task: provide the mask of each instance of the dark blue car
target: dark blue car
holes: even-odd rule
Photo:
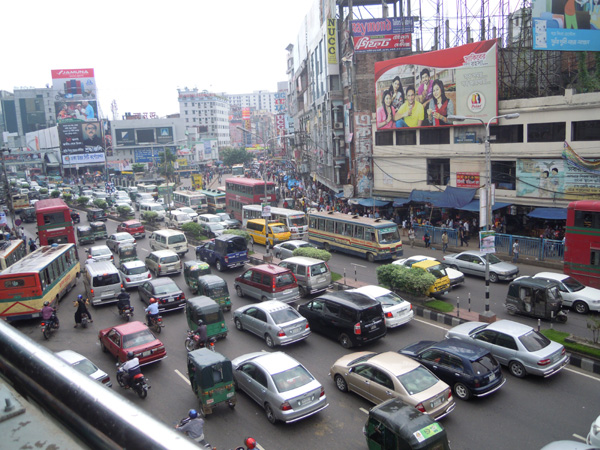
[[[400,349],[398,353],[410,357],[422,364],[442,380],[452,387],[457,397],[463,400],[468,400],[471,396],[480,397],[488,395],[496,391],[504,385],[505,381],[499,364],[488,350],[457,339],[451,338],[440,342],[430,341],[421,341]]]
[[[196,248],[196,258],[215,266],[219,272],[223,271],[227,268],[232,268],[242,266],[249,261],[248,256],[246,239],[243,236],[230,234],[224,234],[204,243]]]

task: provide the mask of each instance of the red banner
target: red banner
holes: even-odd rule
[[[410,49],[412,44],[411,35],[409,32],[404,34],[373,36],[365,36],[353,37],[354,49],[356,53],[375,52],[403,49]]]
[[[480,188],[480,174],[477,172],[458,172],[456,175],[456,187],[463,188]]]
[[[83,69],[51,70],[52,79],[65,79],[90,78],[94,78],[94,69]]]

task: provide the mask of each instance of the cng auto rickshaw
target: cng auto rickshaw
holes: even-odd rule
[[[398,397],[381,403],[370,410],[368,418],[363,430],[369,450],[402,450],[409,449],[450,450],[446,432],[442,426],[427,415],[422,413],[414,407],[403,402]]]
[[[95,239],[92,229],[90,226],[78,226],[76,229],[77,237],[79,245],[82,245],[90,243],[94,243]]]
[[[231,361],[219,353],[203,348],[189,352],[187,361],[188,371],[188,375],[193,392],[197,396],[201,406],[200,410],[204,415],[211,414],[215,406],[221,403],[227,403],[229,407],[233,409],[236,403],[236,397],[233,379],[233,371]]]
[[[207,325],[207,338],[214,337],[218,339],[226,337],[228,332],[224,317],[223,312],[217,302],[206,296],[199,296],[188,299],[186,309],[186,316],[189,329],[193,331],[197,330],[199,320],[201,320]]]
[[[32,223],[36,222],[36,215],[34,206],[29,208],[26,208],[22,209],[19,215],[22,221],[26,223]]]
[[[119,264],[130,261],[138,259],[137,256],[136,245],[128,244],[123,244],[118,247],[117,251],[119,259]]]
[[[184,261],[184,278],[185,282],[191,289],[194,294],[198,294],[197,285],[198,281],[198,277],[203,275],[212,274],[211,269],[209,264],[201,261]]]
[[[87,218],[88,222],[97,221],[105,221],[107,220],[107,216],[105,211],[101,209],[97,208],[89,208],[87,214]]]
[[[520,314],[542,319],[553,320],[564,324],[567,320],[567,311],[562,308],[562,298],[558,283],[552,280],[524,276],[516,279],[510,283],[507,296],[505,302],[505,307],[509,314]]]
[[[227,282],[217,275],[204,275],[197,278],[197,294],[207,296],[217,302],[224,311],[231,311],[231,302]]]
[[[102,222],[91,222],[90,224],[95,240],[106,239],[108,238],[108,232],[107,234],[106,224]]]

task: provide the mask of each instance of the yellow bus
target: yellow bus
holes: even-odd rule
[[[23,258],[27,253],[27,247],[25,241],[20,239],[12,240],[5,241],[0,244],[0,270],[3,270],[11,266]]]
[[[51,306],[58,308],[58,301],[75,286],[80,274],[80,266],[74,244],[54,244],[50,246],[43,246],[23,258],[4,270],[0,272],[0,318],[10,321],[37,318],[41,318],[41,310],[45,301],[49,302]]]
[[[334,250],[365,258],[370,262],[384,260],[395,259],[403,255],[403,248],[397,224],[391,221],[357,216],[330,211],[331,212],[313,212],[309,214],[308,241],[328,251]]]

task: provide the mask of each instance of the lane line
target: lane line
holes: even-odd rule
[[[423,319],[415,318],[413,320],[430,326],[438,328],[442,330],[447,331],[450,329],[431,322]]]
[[[589,375],[580,371],[580,370],[584,370],[579,368],[579,370],[571,369],[567,367],[566,367],[562,370],[565,370],[594,380],[600,382],[600,378],[596,377],[598,376]]]
[[[174,372],[180,377],[189,385],[191,385],[191,384],[188,378],[182,374],[179,370],[175,369]]]
[[[587,443],[587,439],[577,434],[575,434],[571,435],[577,439],[579,439],[585,443]]]
[[[359,408],[359,410],[368,415],[369,411],[364,408],[360,407],[362,408]]]

